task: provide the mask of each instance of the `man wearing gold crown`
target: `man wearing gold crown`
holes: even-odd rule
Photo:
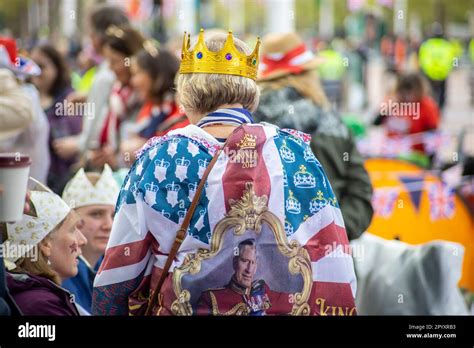
[[[251,237],[260,250],[255,279],[262,279],[274,292],[291,294],[272,301],[273,308],[283,308],[276,315],[334,315],[355,313],[356,280],[341,212],[323,169],[309,147],[310,136],[292,129],[281,129],[269,124],[256,124],[251,116],[259,101],[259,91],[255,81],[257,75],[260,39],[252,52],[245,43],[231,35],[216,33],[205,37],[202,29],[196,43],[191,47],[190,37],[185,35],[177,87],[178,97],[191,123],[187,127],[173,131],[164,136],[151,139],[139,153],[122,186],[117,205],[115,219],[105,256],[94,283],[93,315],[139,315],[144,313],[166,263],[178,230],[186,216],[207,167],[216,153],[218,157],[208,176],[185,236],[158,293],[157,305],[152,307],[153,315],[195,315],[199,296],[208,289],[225,287],[233,273],[232,264],[236,245]],[[244,315],[254,312],[249,308],[234,313]]]

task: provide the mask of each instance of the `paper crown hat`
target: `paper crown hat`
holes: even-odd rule
[[[233,75],[241,76],[256,80],[257,76],[259,56],[260,38],[257,38],[257,43],[252,53],[248,56],[237,49],[234,44],[234,39],[231,31],[229,30],[226,42],[221,50],[216,52],[212,52],[207,48],[204,37],[204,29],[201,29],[198,38],[198,40],[193,50],[191,50],[191,43],[190,34],[184,33],[181,58],[182,58],[179,73],[183,74],[202,73],[209,73]]]
[[[20,258],[24,256],[28,253],[64,220],[72,209],[65,203],[61,197],[53,192],[48,188],[34,179],[30,178],[37,185],[30,192],[30,210],[27,214],[23,214],[22,220],[17,222],[5,224],[8,236],[4,244],[4,254],[5,264],[8,269],[13,269],[16,267],[14,263]]]
[[[94,185],[89,179],[83,168],[81,168],[71,180],[67,184],[63,192],[62,196],[65,202],[72,208],[77,208],[90,205],[111,205],[115,206],[119,193],[120,189],[112,174],[111,168],[106,164],[97,182]]]

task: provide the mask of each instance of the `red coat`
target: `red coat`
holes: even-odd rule
[[[388,117],[384,117],[388,137],[396,137],[418,133],[437,129],[439,125],[440,114],[439,109],[435,102],[432,98],[425,96],[418,102],[419,108],[418,113],[413,115],[388,115]],[[414,150],[418,150],[424,152],[424,146],[421,144],[417,144],[412,147]]]
[[[180,111],[177,105],[173,102],[163,103],[163,105],[159,106],[151,102],[148,102],[144,104],[137,117],[137,124],[139,124],[139,135],[144,138],[148,139],[154,136],[161,136],[172,130],[184,127],[189,124],[188,118],[182,113]]]
[[[293,307],[290,294],[286,293],[272,291],[264,281],[260,280],[256,282],[261,289],[254,291],[255,285],[250,289],[240,287],[240,286],[232,280],[226,287],[208,290],[202,293],[198,302],[196,310],[196,315],[222,315],[226,316],[231,315],[283,315],[290,314]]]

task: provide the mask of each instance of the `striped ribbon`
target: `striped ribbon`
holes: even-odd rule
[[[246,123],[254,123],[252,116],[248,110],[244,108],[226,108],[220,109],[208,114],[201,119],[197,124],[198,127],[202,127],[210,125],[230,125],[239,126]]]

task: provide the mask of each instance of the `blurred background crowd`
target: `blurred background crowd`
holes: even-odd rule
[[[82,168],[86,173],[109,171],[119,186],[135,159],[135,153],[151,138],[190,124],[175,95],[175,77],[179,69],[183,31],[197,34],[199,28],[219,30],[229,28],[253,48],[257,35],[264,37],[259,79],[261,102],[255,114],[256,119],[318,135],[312,148],[322,163],[341,204],[349,237],[355,244],[364,243],[365,257],[355,261],[360,283],[359,312],[374,314],[456,314],[471,311],[474,289],[474,241],[473,222],[474,200],[474,0],[120,0],[115,1],[71,0],[0,0],[0,64],[14,72],[0,79],[0,95],[14,105],[25,105],[25,96],[34,101],[28,107],[33,115],[8,131],[6,125],[20,121],[21,111],[1,114],[0,152],[18,151],[29,154],[33,162],[30,174],[61,196],[67,184]],[[405,275],[425,266],[424,258],[439,258],[443,267],[423,271],[441,273],[441,281],[431,277],[421,294],[443,288],[450,292],[449,284],[462,289],[463,306],[456,295],[444,303],[434,299],[423,305],[414,295],[406,312],[395,310],[400,290],[393,289],[393,305],[388,304],[387,291],[378,291],[364,276],[379,284],[400,281],[389,268],[374,274],[370,268],[385,253],[391,253],[389,264],[397,264],[396,257],[405,257],[412,244],[428,248],[413,260],[413,269],[407,267]],[[99,267],[108,236],[106,231],[86,254],[90,256],[84,272],[93,274]],[[315,56],[308,64],[290,63],[284,68],[272,68],[278,54],[301,54],[307,52]],[[464,250],[453,259],[445,245],[428,245],[435,240],[452,241]],[[96,220],[103,216],[105,231],[111,229],[110,212],[96,212]],[[90,293],[88,289],[83,299],[86,310],[90,307]],[[404,244],[382,244],[382,239]],[[369,252],[377,248],[388,250],[375,254]],[[460,270],[452,279],[450,269]],[[359,238],[367,230],[371,237]],[[87,278],[84,282],[92,289],[91,280]]]

